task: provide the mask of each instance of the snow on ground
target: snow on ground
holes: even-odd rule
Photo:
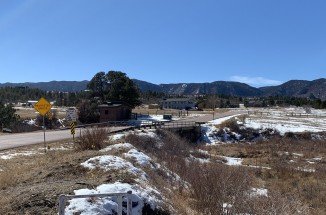
[[[114,140],[118,140],[122,139],[125,135],[126,134],[120,133],[112,135],[111,134],[111,139]]]
[[[131,149],[135,148],[134,146],[129,143],[119,143],[117,144],[111,145],[99,151],[106,152],[104,151],[109,151],[117,149]]]
[[[116,171],[127,172],[135,176],[135,180],[136,184],[130,184],[118,182],[107,184],[103,184],[94,189],[82,189],[73,191],[78,195],[104,193],[125,193],[128,191],[132,191],[132,203],[133,201],[132,215],[138,215],[142,214],[142,209],[145,204],[149,205],[154,210],[158,205],[162,203],[162,195],[148,184],[147,175],[141,168],[138,168],[124,158],[127,158],[136,162],[139,166],[144,167],[160,168],[160,164],[155,164],[150,157],[139,151],[135,147],[128,143],[119,143],[107,147],[101,151],[103,152],[121,148],[130,150],[128,152],[122,154],[123,158],[116,156],[108,155],[99,156],[91,158],[80,164],[85,167],[92,170],[96,168],[104,169],[106,171]],[[107,198],[79,199],[73,199],[69,201],[70,204],[65,209],[66,214],[79,214],[83,215],[90,214],[116,214],[117,210],[117,197],[105,197]],[[122,208],[126,213],[126,207]]]
[[[296,170],[306,172],[315,172],[316,170],[314,168],[302,167],[297,167]]]
[[[311,114],[307,114],[303,108],[292,107],[294,108],[278,109],[268,109],[258,110],[266,113],[267,111],[270,115],[259,116],[259,114],[255,115],[249,115],[246,120],[245,126],[250,127],[256,129],[268,128],[272,128],[278,130],[282,135],[287,132],[321,132],[326,131],[326,119],[325,121],[326,114],[326,110],[321,110],[311,109]],[[298,115],[303,114],[301,117],[294,117]]]
[[[242,165],[243,159],[239,158],[228,157],[226,156],[220,156],[227,161],[226,164],[231,166],[235,166]]]
[[[219,140],[215,138],[213,134],[215,132],[213,131],[218,131],[218,129],[212,125],[205,124],[201,126],[201,130],[202,134],[201,142],[203,142],[207,144],[212,144],[218,141]]]
[[[104,156],[99,156],[91,158],[80,164],[86,168],[93,170],[97,168],[103,169],[106,171],[111,171],[113,170],[127,172],[133,175],[137,178],[136,181],[140,179],[142,180],[140,181],[147,181],[147,177],[146,173],[142,170],[138,168],[136,168],[133,164],[126,160],[122,158],[116,156],[108,155],[102,155]]]
[[[221,139],[215,135],[213,134],[215,133],[220,129],[216,128],[216,125],[222,124],[224,122],[240,115],[241,114],[237,114],[235,115],[229,116],[213,120],[208,122],[209,123],[204,124],[201,126],[202,134],[201,142],[208,144],[214,144],[222,141],[221,140]],[[228,137],[226,133],[225,135],[222,139],[226,141],[227,141]],[[234,133],[235,137],[239,135]]]
[[[104,184],[99,186],[94,189],[85,189],[75,190],[75,195],[99,194],[106,193],[127,193],[128,191],[132,191],[131,201],[133,202],[132,215],[141,215],[144,204],[148,204],[154,210],[162,198],[159,192],[149,186],[147,186],[144,188],[136,184],[134,186],[126,183],[116,182],[112,184]],[[99,198],[90,200],[86,198],[82,199],[73,199],[69,201],[69,205],[65,210],[65,214],[70,215],[78,214],[82,215],[95,214],[116,214],[118,205],[117,197],[106,197],[104,198]],[[126,203],[126,197],[122,200]],[[126,212],[126,208],[123,208],[124,212]]]
[[[152,122],[167,122],[171,120],[169,120],[163,119],[163,115],[143,115],[138,117],[137,116],[137,120],[130,120],[130,122],[134,122],[141,125],[144,124],[148,124]]]
[[[130,158],[136,161],[140,166],[145,167],[153,167],[152,165],[152,161],[150,157],[139,151],[135,149],[132,149],[122,155],[126,158]]]
[[[222,123],[230,119],[238,116],[242,114],[237,114],[235,115],[229,116],[221,118],[216,119],[208,122],[210,124],[212,124],[217,125]]]
[[[245,126],[248,127],[256,129],[263,129],[270,128],[275,129],[279,131],[281,135],[283,135],[287,132],[291,132],[295,133],[300,132],[321,132],[325,131],[326,123],[326,122],[323,118],[323,120],[319,119],[296,119],[290,118],[286,119],[282,118],[269,118],[263,117],[265,118],[252,118],[246,119]]]
[[[4,160],[8,159],[12,159],[18,156],[29,156],[34,155],[39,153],[35,151],[24,151],[26,152],[22,152],[8,153],[0,153],[0,159],[4,159]]]
[[[156,135],[155,130],[147,129],[149,130],[138,132],[136,132],[137,135],[142,136],[146,136],[154,138],[157,138],[157,133]]]
[[[51,147],[47,150],[53,151],[62,150],[69,150],[73,149],[73,145],[72,143],[69,147],[68,143],[66,146],[55,147]],[[44,150],[44,148],[39,148],[39,152],[40,151]]]
[[[251,195],[256,196],[266,196],[267,198],[268,194],[268,190],[264,188],[252,188],[251,191]]]
[[[326,132],[326,119],[325,121],[326,114],[326,110],[317,110],[313,109],[311,110],[312,114],[308,114],[308,118],[303,108],[288,108],[286,109],[249,109],[249,112],[258,112],[258,114],[252,114],[246,116],[245,122],[243,126],[254,129],[261,130],[271,129],[276,130],[283,136],[286,132],[291,132],[295,133],[300,132]],[[224,132],[224,136],[216,135],[219,130],[216,126],[232,118],[240,115],[241,114],[236,114],[231,116],[221,118],[210,121],[202,126],[202,135],[201,142],[208,144],[212,144],[224,142],[234,142],[234,140],[229,140],[228,132]],[[304,117],[294,117],[288,114],[290,113],[301,114],[305,114]],[[235,133],[231,133],[237,141],[242,137]],[[259,114],[260,111],[265,113],[263,116]],[[321,138],[316,135],[316,139]],[[268,111],[269,115],[265,115]],[[318,117],[315,117],[317,113]]]

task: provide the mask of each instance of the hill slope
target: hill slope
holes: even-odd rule
[[[314,81],[298,80],[292,80],[282,84],[278,86],[266,87],[259,88],[263,93],[264,96],[276,95],[285,96],[303,97],[308,98],[318,98],[322,100],[326,100],[326,79],[322,78],[323,79],[312,80]]]
[[[169,94],[183,94],[187,95],[204,94],[222,94],[226,95],[245,96],[260,96],[261,92],[259,89],[252,87],[246,84],[237,82],[217,81],[209,83],[187,83],[167,84],[163,84],[157,85],[142,81],[134,79],[135,84],[143,91],[147,91],[147,90],[163,92]]]

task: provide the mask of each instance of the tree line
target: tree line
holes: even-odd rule
[[[123,101],[129,103],[133,108],[143,103],[156,102],[161,98],[174,97],[184,97],[184,95],[169,95],[159,92],[149,91],[145,92],[141,92],[135,84],[125,73],[118,71],[110,71],[106,73],[102,71],[95,74],[87,86],[87,90],[80,92],[45,91],[26,87],[4,87],[0,88],[0,126],[12,126],[19,120],[19,116],[16,114],[12,104],[15,103],[25,103],[29,100],[36,101],[43,97],[50,101],[54,101],[54,106],[73,106],[78,108],[79,112],[79,121],[82,123],[91,123],[99,121],[99,114],[97,110],[97,106],[107,101]],[[247,97],[241,97],[229,95],[198,95],[194,97],[198,100],[198,105],[199,109],[204,108],[235,108],[242,104],[246,107],[293,106],[307,106],[318,109],[326,108],[326,101],[314,98],[286,97],[280,96],[258,97],[251,98]]]

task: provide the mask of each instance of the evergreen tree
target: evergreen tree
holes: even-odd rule
[[[93,97],[99,97],[102,102],[103,102],[106,100],[108,92],[109,87],[108,78],[105,72],[98,72],[91,80],[86,87],[90,90]]]
[[[16,114],[16,110],[14,109],[12,104],[5,105],[2,103],[0,103],[0,126],[5,127],[11,127],[13,124],[19,120],[19,116]]]
[[[118,71],[109,71],[107,74],[100,72],[95,75],[92,79],[88,85],[88,89],[91,90],[93,96],[99,97],[102,102],[107,100],[116,101],[123,101],[129,104],[133,107],[141,104],[140,97],[140,91],[131,79],[129,79],[125,73]]]
[[[77,106],[78,111],[79,109],[78,119],[82,124],[95,123],[99,122],[100,116],[100,115],[97,109],[97,103],[88,101],[81,101]]]

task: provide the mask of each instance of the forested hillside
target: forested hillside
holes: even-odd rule
[[[69,92],[49,91],[45,91],[40,89],[36,89],[27,87],[3,87],[1,88],[0,89],[0,103],[26,103],[28,100],[32,100],[36,101],[43,97],[50,101],[54,101],[55,105],[62,106],[60,105],[67,106],[74,106],[82,99],[87,97],[87,92],[78,92],[80,93],[73,92]]]

